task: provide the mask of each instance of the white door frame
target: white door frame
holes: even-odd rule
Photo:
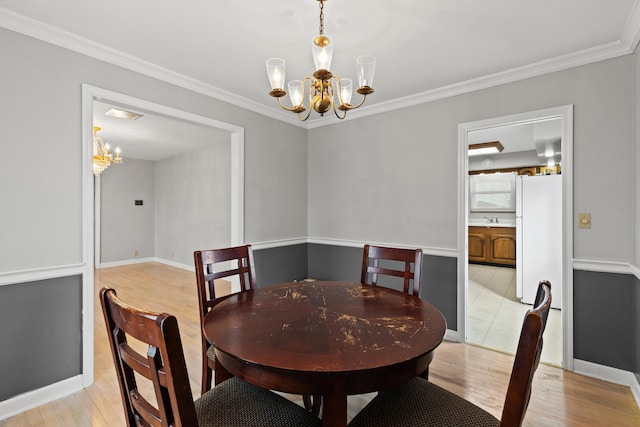
[[[467,318],[468,266],[468,178],[468,135],[472,131],[507,125],[521,124],[556,118],[561,118],[563,198],[562,208],[563,228],[562,244],[563,262],[563,298],[562,311],[563,353],[563,368],[572,371],[573,366],[573,224],[573,105],[564,106],[459,124],[458,129],[458,244],[459,252],[458,259],[457,308],[457,318],[458,330],[455,339],[461,342],[466,342]]]
[[[92,163],[93,113],[93,104],[95,100],[108,103],[113,103],[207,126],[228,131],[230,132],[231,155],[231,182],[230,186],[231,204],[231,246],[244,244],[244,128],[231,124],[166,106],[86,84],[82,84],[82,190],[83,244],[82,305],[82,376],[83,388],[92,385],[94,377],[94,286],[95,246],[94,226],[95,217],[94,184]]]

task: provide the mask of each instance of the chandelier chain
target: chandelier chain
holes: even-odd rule
[[[324,5],[324,1],[322,0],[319,1],[320,15],[319,34],[322,35],[323,35],[323,31],[324,27],[323,22],[324,18],[323,9]]]

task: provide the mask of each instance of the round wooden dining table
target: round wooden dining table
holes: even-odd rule
[[[359,283],[318,281],[286,283],[237,293],[221,299],[206,316],[203,326],[204,333],[216,349],[215,384],[235,375],[248,382],[267,389],[296,394],[322,396],[322,412],[323,426],[347,426],[347,396],[382,390],[405,382],[427,370],[435,350],[443,340],[446,330],[446,321],[438,309],[421,298],[381,286],[363,285]]]

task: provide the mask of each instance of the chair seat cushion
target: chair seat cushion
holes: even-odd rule
[[[380,392],[372,401],[359,412],[349,424],[349,427],[428,427],[499,427],[499,420],[489,413],[466,400],[422,378],[414,378],[404,385]]]
[[[300,406],[273,392],[250,384],[237,378],[233,377],[216,386],[195,401],[195,406],[199,427],[276,427],[321,427],[321,420]]]

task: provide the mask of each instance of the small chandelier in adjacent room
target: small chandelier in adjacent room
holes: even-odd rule
[[[300,121],[308,120],[312,109],[322,116],[331,109],[339,119],[344,119],[348,110],[359,108],[364,102],[367,96],[375,91],[371,88],[375,71],[376,59],[373,55],[365,55],[358,57],[356,62],[359,87],[356,92],[363,97],[357,105],[351,105],[352,88],[353,84],[351,79],[334,75],[329,71],[332,59],[333,43],[329,36],[324,35],[324,18],[323,9],[325,0],[317,0],[320,6],[319,35],[312,39],[312,52],[316,70],[312,76],[307,76],[302,80],[293,80],[288,83],[288,89],[292,107],[285,106],[280,99],[288,93],[283,89],[285,81],[285,60],[278,58],[271,58],[266,61],[267,72],[272,89],[269,94],[277,99],[278,103],[283,109],[296,113]]]
[[[122,163],[121,151],[118,146],[115,150],[115,158],[111,153],[109,144],[104,142],[103,138],[99,136],[96,133],[102,129],[94,125],[93,130],[93,171],[94,175],[98,175],[111,165],[111,163],[118,164]]]

